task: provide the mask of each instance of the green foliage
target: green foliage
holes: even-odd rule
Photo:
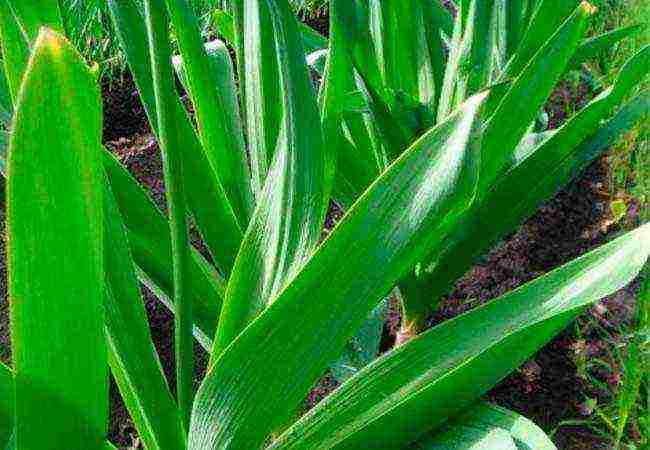
[[[100,103],[95,75],[59,31],[64,29],[57,1],[35,7],[16,0],[0,0],[0,25],[7,83],[4,110],[13,115],[7,161],[10,283],[14,367],[0,366],[0,392],[16,401],[0,401],[0,438],[13,449],[105,447],[107,361],[144,445],[149,449],[334,448],[462,448],[478,444],[497,448],[554,448],[540,429],[512,412],[478,403],[482,395],[570,323],[587,306],[625,286],[638,274],[650,254],[650,224],[639,228],[494,301],[424,332],[424,321],[457,277],[613,142],[616,137],[648,115],[648,91],[625,100],[649,72],[647,47],[631,58],[609,88],[556,131],[533,126],[557,81],[575,65],[636,30],[626,29],[595,43],[582,40],[593,8],[585,2],[460,2],[456,19],[438,2],[409,0],[406,10],[379,0],[332,0],[329,42],[300,25],[287,0],[247,0],[228,2],[218,20],[231,26],[227,36],[237,55],[238,84],[224,44],[203,41],[200,22],[189,0],[110,0],[106,5],[162,151],[169,218],[161,213],[116,159],[101,150]],[[151,341],[136,278],[147,284],[175,314],[176,400],[172,397]],[[397,347],[377,358],[383,299],[393,291],[402,302],[403,328]],[[354,362],[347,382],[304,416],[296,416],[307,394],[326,370]],[[197,393],[193,392],[193,334],[211,355],[209,370]],[[345,216],[324,241],[320,236],[331,200],[344,205]],[[212,257],[209,263],[188,242],[188,218],[192,218]],[[314,89],[308,51],[325,50],[327,61]],[[185,110],[175,85],[174,70],[190,96],[195,122]]]

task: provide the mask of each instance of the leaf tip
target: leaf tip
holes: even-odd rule
[[[580,5],[581,10],[588,16],[596,14],[598,10],[598,8],[587,1],[583,1]]]
[[[56,56],[60,54],[62,50],[62,43],[63,37],[59,33],[52,29],[47,27],[41,27],[37,38],[35,44],[35,48],[38,48],[46,50]]]

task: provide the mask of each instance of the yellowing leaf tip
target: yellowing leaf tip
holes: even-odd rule
[[[594,15],[598,10],[598,8],[587,1],[583,1],[580,6],[584,12],[588,15]]]

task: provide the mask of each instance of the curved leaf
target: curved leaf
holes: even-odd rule
[[[446,122],[433,129],[419,140],[380,177],[352,208],[307,264],[271,305],[215,360],[197,395],[193,412],[188,446],[190,450],[254,448],[262,444],[268,434],[287,420],[331,361],[337,357],[369,313],[402,275],[439,239],[443,239],[471,204],[475,194],[478,166],[477,115],[486,95],[479,95],[472,99]]]
[[[239,252],[229,283],[212,354],[213,359],[269,304],[310,258],[320,238],[330,195],[331,179],[330,157],[323,143],[322,131],[315,97],[305,60],[296,20],[286,0],[265,0],[274,29],[284,113],[276,153],[263,191]]]
[[[373,362],[322,402],[279,438],[272,449],[328,449],[395,448],[411,443],[427,430],[434,429],[472,404],[481,395],[522,363],[570,322],[584,307],[625,286],[640,272],[650,253],[650,223],[489,303],[437,326]]]
[[[430,433],[409,448],[424,450],[454,450],[505,449],[510,448],[514,450],[557,450],[555,446],[544,432],[530,420],[505,408],[485,403],[471,406],[468,411],[444,426],[438,431]]]

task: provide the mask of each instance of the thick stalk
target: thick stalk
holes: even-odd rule
[[[182,419],[187,431],[193,399],[193,359],[192,308],[188,287],[186,283],[190,257],[184,186],[182,170],[181,149],[177,127],[175,105],[175,89],[171,61],[171,53],[168,34],[168,22],[165,11],[165,6],[162,0],[145,0],[145,11],[159,129],[159,142],[162,154],[167,203],[170,217],[170,228],[172,247],[175,320],[175,352],[177,396]]]

